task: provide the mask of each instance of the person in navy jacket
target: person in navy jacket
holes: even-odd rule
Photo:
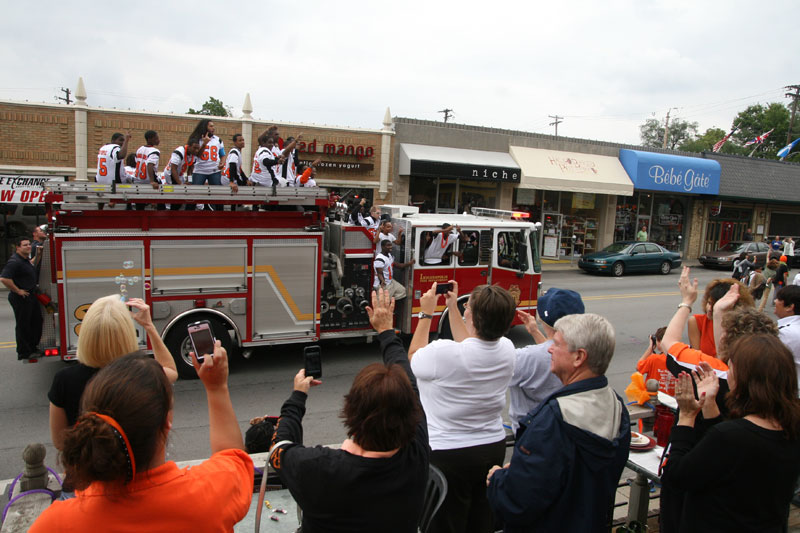
[[[609,385],[605,373],[615,349],[615,334],[613,326],[604,318],[595,314],[562,316],[554,325],[555,334],[549,351],[552,357],[551,370],[565,385],[523,418],[510,463],[502,467],[494,465],[487,475],[487,493],[491,508],[507,532],[560,531],[600,531],[606,528],[617,485],[627,460],[631,436],[629,414],[622,400]]]

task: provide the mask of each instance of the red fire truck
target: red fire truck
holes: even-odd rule
[[[366,312],[373,280],[374,236],[368,229],[345,222],[343,209],[337,209],[324,189],[241,187],[238,194],[219,186],[161,186],[157,191],[147,185],[108,185],[74,182],[52,184],[46,197],[51,240],[42,261],[40,289],[52,299],[51,313],[46,314],[42,345],[48,355],[74,360],[81,321],[92,301],[108,294],[143,298],[151,307],[153,320],[174,357],[181,377],[196,377],[189,358],[188,323],[204,319],[210,320],[215,335],[229,352],[248,356],[259,346],[373,335]],[[397,328],[410,334],[416,326],[420,295],[434,282],[458,281],[463,305],[473,287],[487,282],[509,289],[521,309],[535,309],[541,271],[536,234],[539,227],[507,211],[474,209],[475,215],[419,214],[414,207],[388,205],[381,209],[391,217],[396,235],[402,229],[405,237],[394,246],[397,260],[414,264],[394,276],[407,290],[408,296],[398,307]],[[448,250],[441,265],[424,265],[426,241],[444,223],[460,226],[462,238]],[[175,204],[236,206],[236,210],[171,210],[165,206]],[[439,307],[432,325],[442,335],[447,335],[447,309]],[[140,328],[141,347],[146,350],[148,342]]]

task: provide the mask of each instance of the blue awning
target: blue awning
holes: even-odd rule
[[[619,159],[634,184],[635,189],[696,194],[718,195],[719,191],[721,170],[720,164],[716,161],[707,159],[626,149],[620,149]]]

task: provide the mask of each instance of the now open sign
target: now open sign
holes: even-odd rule
[[[47,182],[53,179],[63,182],[63,178],[57,178],[41,176],[0,175],[0,203],[43,203],[45,194],[45,186]]]

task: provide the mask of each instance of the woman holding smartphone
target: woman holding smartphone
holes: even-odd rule
[[[160,364],[144,354],[131,354],[118,359],[100,370],[85,390],[82,402],[83,412],[76,425],[65,432],[61,457],[67,473],[78,490],[77,498],[56,502],[46,509],[29,530],[34,533],[64,532],[107,531],[232,531],[235,524],[244,518],[250,506],[253,484],[253,464],[244,447],[227,386],[228,369],[226,352],[217,340],[212,357],[207,353],[201,366],[193,356],[196,371],[206,390],[209,416],[209,433],[212,456],[204,463],[180,470],[174,462],[166,460],[166,444],[173,422],[173,390]]]

